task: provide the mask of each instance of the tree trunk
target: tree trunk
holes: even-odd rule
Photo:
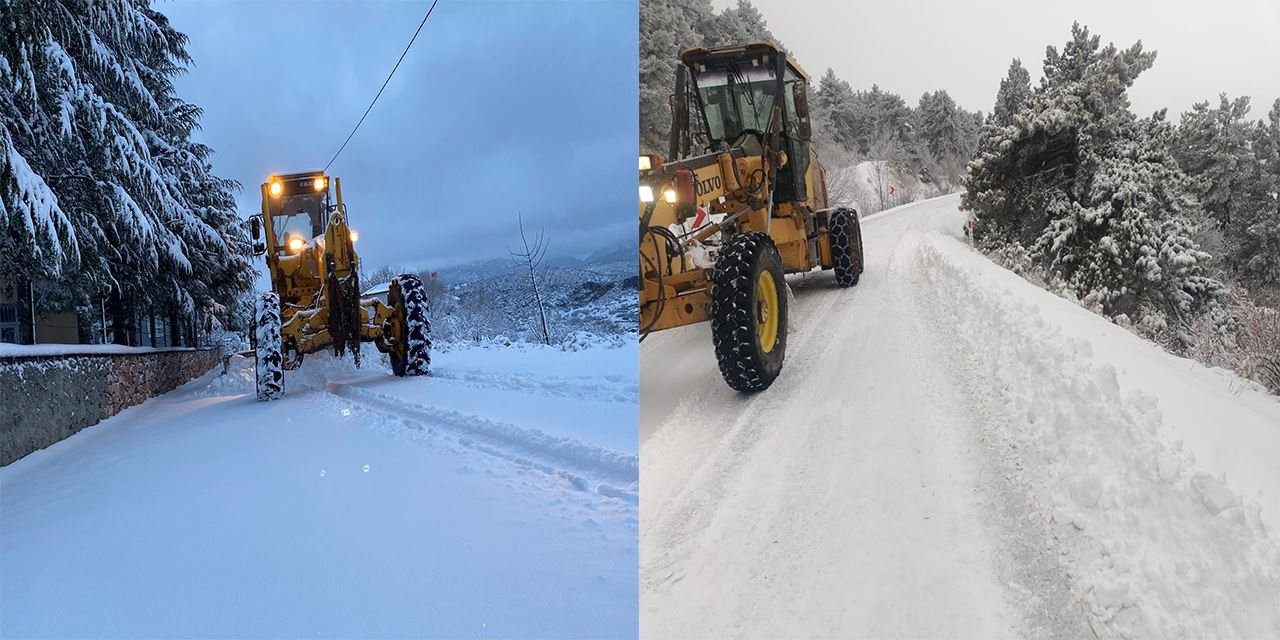
[[[169,315],[168,330],[169,342],[171,347],[177,347],[181,346],[181,341],[180,328],[177,311],[171,311]]]
[[[536,274],[532,265],[530,267],[530,279],[536,305],[539,313],[544,342],[547,346],[551,344],[545,310],[544,306],[541,300],[540,293],[537,283]]]
[[[109,299],[107,313],[108,311],[112,326],[112,342],[116,344],[127,345],[129,338],[127,328],[127,319],[128,315],[122,298],[118,291],[113,291]]]

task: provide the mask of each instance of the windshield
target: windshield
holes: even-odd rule
[[[286,248],[290,239],[295,236],[299,237],[304,241],[308,241],[324,232],[323,205],[320,194],[300,194],[283,197],[272,215],[272,229],[276,239],[276,246],[282,249]]]
[[[767,131],[773,106],[775,83],[775,70],[771,65],[745,67],[737,66],[710,68],[694,75],[707,123],[709,137],[713,140],[734,140],[745,131]]]

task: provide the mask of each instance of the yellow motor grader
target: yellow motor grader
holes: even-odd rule
[[[640,155],[640,325],[642,338],[652,332],[709,320],[719,369],[728,385],[738,391],[759,391],[768,388],[782,369],[787,339],[787,292],[784,274],[833,268],[838,287],[856,286],[863,269],[862,237],[856,210],[828,207],[825,173],[812,148],[807,96],[808,76],[775,45],[762,41],[744,45],[684,50],[677,66],[668,162],[656,155]]]
[[[255,308],[254,330],[251,334],[256,360],[257,397],[263,401],[283,396],[283,370],[299,367],[305,355],[331,348],[337,357],[349,350],[359,366],[361,342],[373,342],[380,352],[387,353],[395,376],[426,374],[430,361],[430,330],[426,293],[419,278],[408,273],[391,281],[386,304],[376,298],[362,299],[359,284],[359,259],[354,249],[358,233],[349,227],[340,180],[316,171],[270,177],[261,186],[262,212],[249,218],[254,255],[265,255],[273,289],[258,296]]]

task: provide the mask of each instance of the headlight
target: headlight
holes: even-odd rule
[[[314,179],[313,186],[316,191],[321,191],[327,187],[327,179],[321,177]]]
[[[270,184],[269,190],[272,196],[279,196],[281,193],[283,188],[281,183],[273,180]]]
[[[306,243],[300,238],[295,236],[288,240],[288,247],[290,251],[295,254],[301,252]]]
[[[639,197],[642,203],[650,203],[654,201],[654,195],[652,187],[648,185],[641,185],[639,188]]]
[[[674,188],[668,187],[663,191],[663,197],[666,202],[673,204],[677,202],[677,194]]]
[[[639,156],[639,168],[640,172],[647,172],[652,170],[656,170],[661,168],[663,164],[663,160],[661,156],[657,154],[646,154]]]
[[[358,232],[353,229],[349,231],[349,236],[352,243],[355,243],[358,239]]]

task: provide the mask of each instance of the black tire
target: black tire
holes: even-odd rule
[[[425,287],[417,276],[410,274],[403,274],[394,279],[389,288],[388,303],[396,312],[394,322],[402,322],[405,339],[403,344],[392,344],[389,354],[393,372],[395,376],[410,376],[427,375],[430,363],[430,328],[428,304]]]
[[[264,292],[259,296],[255,306],[254,330],[256,386],[258,400],[263,401],[277,400],[283,396],[282,350],[280,307],[278,295],[273,292]]]
[[[840,209],[831,214],[831,219],[829,239],[837,285],[841,287],[850,287],[858,284],[864,265],[860,227],[856,211],[849,209]]]
[[[753,392],[767,389],[780,373],[785,355],[787,332],[787,305],[786,286],[780,258],[776,248],[769,236],[758,231],[733,235],[721,250],[712,278],[711,326],[714,345],[719,368],[727,384],[736,391]],[[766,286],[770,279],[773,285],[776,309],[761,310],[771,301],[760,299],[760,288]],[[770,336],[766,330],[762,338],[761,315],[776,314],[775,332]],[[762,344],[770,338],[773,344]]]

